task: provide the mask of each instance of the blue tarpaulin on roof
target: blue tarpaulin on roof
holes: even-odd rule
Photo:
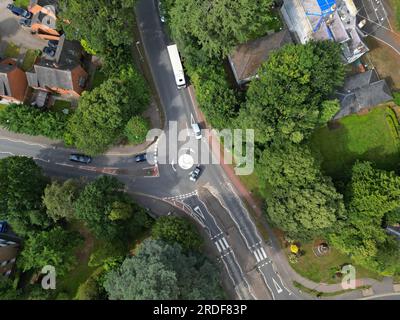
[[[321,10],[321,13],[323,13],[327,11],[330,11],[331,7],[336,4],[336,1],[334,0],[317,0],[319,6]]]

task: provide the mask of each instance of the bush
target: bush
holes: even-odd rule
[[[133,116],[128,122],[125,127],[125,134],[129,142],[133,144],[139,144],[145,142],[146,138],[146,136],[150,128],[148,121],[142,117],[138,116]]]
[[[56,112],[45,112],[33,107],[24,105],[10,104],[0,111],[0,125],[11,131],[31,135],[42,135],[52,139],[62,139],[65,131],[68,115]]]

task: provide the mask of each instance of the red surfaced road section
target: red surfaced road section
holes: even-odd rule
[[[246,201],[251,207],[258,216],[262,216],[262,209],[258,206],[256,202],[247,189],[235,173],[233,167],[225,163],[224,158],[224,153],[219,141],[213,132],[212,133],[211,127],[207,122],[205,117],[199,107],[196,99],[194,90],[193,86],[189,86],[188,90],[197,115],[199,121],[201,121],[208,130],[209,135],[207,138],[207,140],[213,153],[217,156],[219,155],[220,163],[225,173],[228,177],[238,192],[240,197]]]

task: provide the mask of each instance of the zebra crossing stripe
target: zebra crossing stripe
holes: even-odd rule
[[[219,244],[218,245],[218,241],[216,242],[215,243],[219,252],[221,252],[222,251]]]
[[[222,240],[220,238],[218,241],[220,244],[223,250],[226,250],[227,249],[224,244]]]
[[[222,238],[222,240],[224,243],[227,249],[229,246],[225,238]]]
[[[259,256],[258,257],[258,252],[256,251],[253,252],[255,256],[256,257],[257,263],[261,260]]]
[[[267,257],[266,253],[265,252],[264,248],[261,247],[260,252],[261,250],[262,256],[265,260]]]

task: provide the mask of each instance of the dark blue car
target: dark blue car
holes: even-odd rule
[[[0,233],[6,233],[8,229],[8,225],[6,221],[0,221]]]
[[[71,154],[69,158],[70,161],[78,162],[88,164],[92,162],[92,158],[89,156],[81,154]]]
[[[147,160],[147,156],[146,153],[142,153],[144,154],[135,155],[137,156],[135,158],[136,162],[140,162],[145,161]]]
[[[32,13],[22,8],[16,6],[12,4],[8,4],[7,7],[12,13],[18,16],[21,16],[27,19],[31,19],[32,17]]]

